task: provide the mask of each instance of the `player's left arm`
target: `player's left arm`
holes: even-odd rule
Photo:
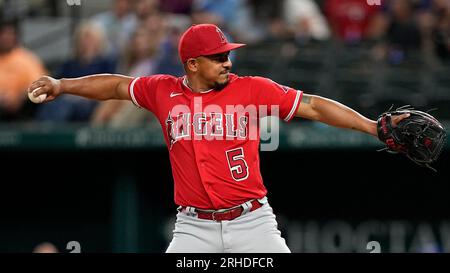
[[[351,129],[377,136],[377,122],[366,117],[354,110],[336,101],[315,95],[303,94],[301,101],[296,113],[296,116],[316,121],[319,121],[335,127]],[[407,117],[407,115],[401,115],[399,116],[393,117],[392,122],[394,126],[403,119]]]

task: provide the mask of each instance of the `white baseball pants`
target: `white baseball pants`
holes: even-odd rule
[[[278,230],[276,218],[270,205],[267,203],[261,207],[253,211],[242,215],[232,220],[218,222],[211,220],[200,219],[194,216],[189,215],[185,212],[178,212],[173,234],[173,238],[166,252],[169,253],[291,253],[286,244],[285,239],[281,237],[281,232]]]

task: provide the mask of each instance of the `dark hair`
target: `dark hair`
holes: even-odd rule
[[[11,27],[15,29],[17,33],[18,31],[19,33],[19,20],[16,18],[10,18],[0,17],[0,31],[1,31],[6,27]]]

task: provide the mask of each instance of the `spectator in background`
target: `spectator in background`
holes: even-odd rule
[[[213,24],[218,26],[222,30],[228,41],[233,41],[232,22],[238,22],[237,11],[240,7],[240,0],[195,0],[193,4],[192,21],[193,24]],[[230,59],[233,61],[235,57],[235,53],[231,51],[230,55]]]
[[[330,38],[330,30],[326,20],[317,4],[312,0],[284,0],[283,16],[289,30],[293,35],[296,41],[303,43],[313,40],[322,41]]]
[[[376,5],[368,5],[366,1],[362,0],[326,0],[324,4],[324,10],[334,34],[334,36],[348,44],[354,44],[366,39],[369,27],[374,17],[379,11],[380,7]]]
[[[209,20],[213,21],[222,26],[227,26],[237,21],[238,10],[241,6],[241,0],[195,0],[193,6],[195,11],[199,12],[200,11],[206,13],[210,16],[216,17]]]
[[[289,35],[285,24],[283,20],[283,10],[284,0],[275,1],[269,0],[247,0],[247,4],[248,3],[255,22],[257,22],[261,29],[259,29],[262,33],[262,40],[267,42],[286,39]]]
[[[159,45],[158,36],[153,36],[151,32],[142,24],[134,33],[130,43],[127,48],[126,53],[119,70],[123,73],[134,77],[154,75],[156,64],[156,50]],[[148,112],[138,108],[125,101],[117,100],[103,101],[96,109],[92,116],[91,123],[96,126],[101,125],[105,125],[116,128],[123,127],[130,127],[142,125],[146,121],[151,120],[152,116]]]
[[[180,63],[178,57],[178,45],[182,32],[182,30],[186,27],[182,27],[173,25],[168,26],[167,34],[162,40],[159,46],[159,53],[155,70],[155,74],[172,74],[177,76],[181,76],[185,73],[183,67]]]
[[[184,70],[178,59],[178,42],[180,35],[180,29],[184,29],[191,24],[191,19],[183,15],[177,15],[159,12],[161,13],[155,13],[151,15],[143,22],[143,26],[147,29],[151,38],[157,45],[157,52],[155,66],[155,74],[167,73],[171,73],[175,75],[184,75]]]
[[[284,0],[277,1],[269,0],[247,0],[247,2],[252,11],[255,21],[259,22],[266,25],[274,18],[282,18],[282,13],[284,2]]]
[[[390,14],[389,18],[390,22],[387,33],[388,39],[391,49],[395,50],[406,51],[410,49],[418,49],[420,46],[420,34],[418,26],[416,19],[414,15],[414,7],[410,0],[392,0],[390,3]]]
[[[159,0],[160,4],[161,11],[168,13],[190,15],[192,11],[192,5],[194,0]]]
[[[256,27],[249,7],[246,0],[194,0],[193,5],[193,13],[194,21],[201,23],[212,23],[220,26],[232,35],[241,41],[248,42],[255,42],[261,39],[261,31]]]
[[[21,46],[20,47],[18,30],[20,29],[16,20],[2,20],[0,23],[0,120],[14,120],[26,118],[27,108],[32,105],[28,102],[25,91],[27,87],[34,79],[47,73],[39,58],[31,52]]]
[[[136,77],[150,75],[154,73],[155,67],[155,57],[157,49],[160,43],[161,36],[156,35],[156,37],[152,35],[153,33],[148,30],[143,24],[134,32],[131,40],[128,46],[122,61],[119,71],[123,71],[123,73]]]
[[[433,29],[433,33],[434,49],[437,56],[442,60],[448,63],[450,60],[450,2],[445,0],[433,0],[433,9],[436,15],[436,24]]]
[[[44,242],[39,244],[33,249],[32,253],[59,253],[59,252],[57,248],[54,244],[48,242]]]
[[[119,72],[135,77],[144,76],[155,74],[168,73],[176,75],[183,75],[184,71],[182,66],[179,62],[177,49],[181,31],[178,29],[184,29],[192,23],[187,16],[164,13],[159,10],[159,3],[152,0],[138,0],[135,7],[138,20],[140,25],[134,33],[120,63]],[[146,112],[124,103],[120,101],[108,101],[101,103],[92,116],[91,123],[94,125],[104,125],[116,128],[141,126],[140,125],[153,119]]]
[[[159,15],[160,13],[159,1],[157,0],[136,0],[135,5],[135,13],[137,17],[137,24],[138,26],[142,24],[145,20],[151,16]]]
[[[133,0],[114,0],[114,4],[111,10],[97,15],[92,18],[92,21],[100,26],[106,34],[107,42],[107,48],[106,50],[107,54],[112,55],[119,56],[123,51],[132,34],[137,26],[137,20],[136,16],[132,11]]]
[[[423,45],[427,53],[430,53],[434,56],[445,62],[450,60],[450,1],[446,0],[429,0],[422,7],[422,9],[419,15],[419,21],[421,34],[423,41]]]
[[[416,15],[413,3],[409,0],[393,0],[387,3],[385,13],[377,17],[378,24],[385,28],[379,32],[382,36],[381,44],[377,46],[377,58],[386,59],[391,65],[400,65],[410,58],[411,53],[421,48],[422,41],[418,18]]]
[[[113,57],[105,55],[105,36],[103,30],[95,24],[91,22],[87,22],[78,26],[74,36],[75,50],[74,57],[63,64],[57,77],[80,77],[96,73],[115,73],[117,60]],[[84,122],[89,120],[98,102],[75,96],[66,95],[59,100],[46,104],[40,105],[37,111],[36,118],[41,121],[64,122]]]
[[[149,14],[144,18],[140,21],[140,26],[145,27],[151,36],[151,40],[152,39],[157,42],[155,43],[160,43],[162,39],[163,36],[166,35],[167,23],[168,22],[166,14],[165,14],[161,12],[154,12]],[[149,41],[152,42],[153,44],[153,41]]]
[[[146,28],[150,38],[145,42],[155,44],[157,49],[155,69],[155,73],[172,73],[176,75],[184,72],[177,58],[178,54],[177,49],[178,45],[177,38],[175,38],[176,42],[175,46],[172,46],[171,37],[173,37],[174,28],[179,28],[184,29],[192,23],[190,17],[180,14],[165,13],[158,9],[159,5],[158,4],[148,0],[139,0],[136,9],[146,9],[139,5],[139,4],[148,6],[147,10],[152,12],[144,12],[136,10],[136,13],[139,14],[141,28]],[[152,9],[148,8],[151,4]],[[128,73],[126,70],[124,73]]]

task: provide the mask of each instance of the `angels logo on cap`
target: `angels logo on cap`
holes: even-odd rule
[[[217,31],[221,40],[221,43],[225,44],[226,42],[227,44],[227,40],[225,36],[221,30],[217,27],[216,26],[216,31]]]

